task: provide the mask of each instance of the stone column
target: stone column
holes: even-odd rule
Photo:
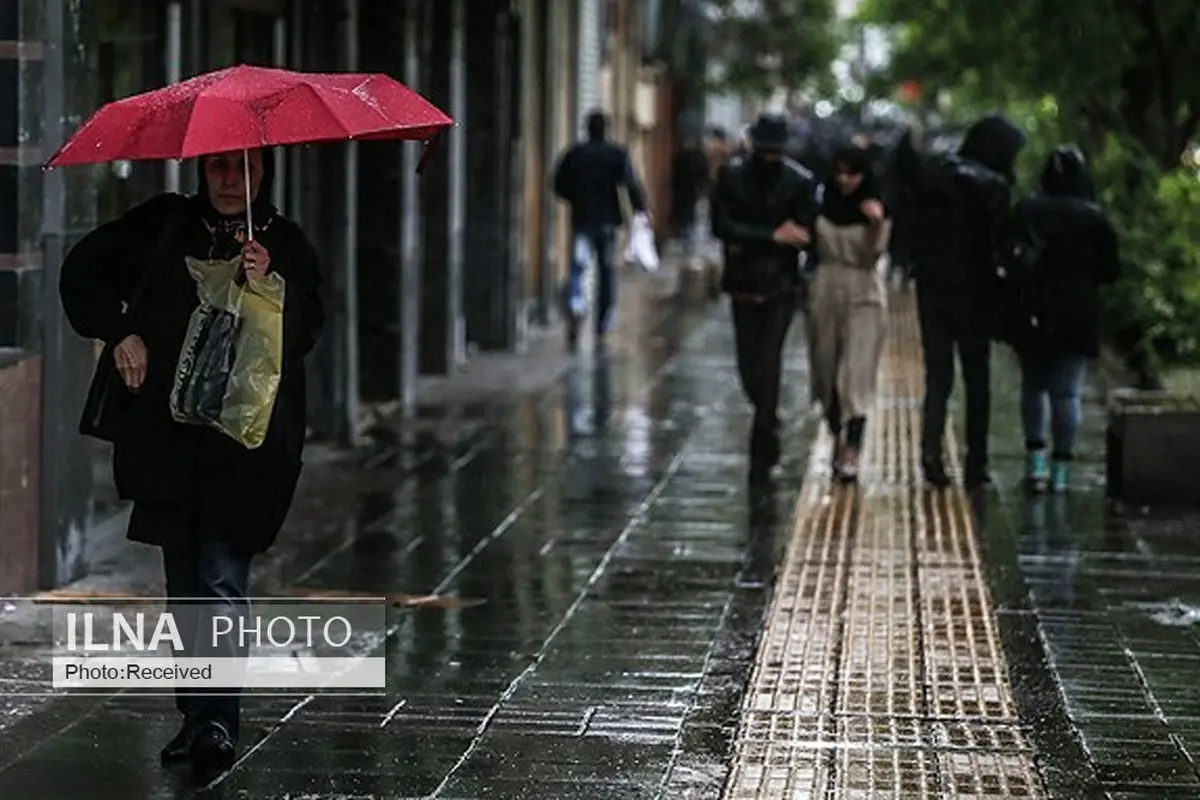
[[[95,3],[85,12],[81,4],[28,1],[22,4],[23,34],[28,42],[42,42],[41,60],[27,59],[23,77],[22,123],[30,156],[22,182],[27,203],[19,210],[30,254],[41,249],[40,292],[40,328],[42,353],[40,506],[38,583],[43,587],[58,586],[83,575],[89,567],[87,533],[92,521],[93,466],[99,445],[77,433],[78,418],[95,366],[95,345],[78,337],[66,323],[57,291],[59,269],[66,251],[96,225],[97,195],[95,172],[86,168],[65,168],[43,173],[36,164],[48,158],[95,109],[95,78],[90,59],[95,35]]]
[[[28,592],[38,585],[39,535],[40,389],[42,363],[36,328],[41,255],[31,234],[40,222],[37,196],[26,177],[35,169],[40,152],[26,145],[25,126],[29,116],[22,114],[23,101],[30,95],[25,86],[39,72],[43,47],[22,29],[22,3],[8,2],[0,6],[0,594]]]

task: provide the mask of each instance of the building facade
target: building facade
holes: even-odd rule
[[[631,142],[649,182],[659,181],[646,143],[655,132],[655,95],[646,91],[645,25],[654,18],[642,0],[177,0],[12,1],[0,4],[0,595],[58,586],[85,574],[95,562],[99,529],[123,529],[125,509],[113,490],[105,446],[77,434],[78,415],[95,366],[97,346],[76,336],[65,323],[57,295],[58,265],[85,232],[160,191],[195,191],[194,163],[122,163],[44,171],[40,165],[102,103],[238,62],[306,70],[386,72],[423,93],[458,121],[419,176],[421,145],[374,142],[281,148],[274,200],[309,234],[322,257],[330,325],[311,361],[311,426],[319,437],[353,445],[365,405],[393,403],[403,416],[417,407],[419,375],[453,372],[476,350],[520,350],[531,326],[555,324],[558,288],[566,273],[566,214],[548,189],[547,176],[561,150],[580,135],[582,117],[596,104],[612,112],[617,136]]]

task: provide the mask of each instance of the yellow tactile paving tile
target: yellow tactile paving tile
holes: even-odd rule
[[[918,466],[923,363],[912,295],[893,299],[888,342],[881,370],[879,409],[869,423],[857,488],[832,487],[828,478],[832,442],[823,430],[818,437],[797,512],[795,529],[783,560],[742,711],[733,769],[724,794],[726,799],[847,800],[862,798],[1045,798],[1030,744],[1020,725],[967,498],[959,488],[940,493],[924,490]],[[949,468],[958,472],[953,431],[948,433]]]

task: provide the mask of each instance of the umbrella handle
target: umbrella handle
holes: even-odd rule
[[[250,171],[248,149],[246,147],[243,152],[244,157],[243,168],[246,197],[247,233],[248,241],[254,241],[252,209],[251,206],[251,185],[249,171]]]

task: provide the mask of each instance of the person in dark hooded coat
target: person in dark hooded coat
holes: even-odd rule
[[[324,323],[318,262],[313,246],[296,224],[279,215],[268,200],[275,167],[271,152],[255,151],[206,156],[199,160],[200,186],[197,195],[160,194],[88,234],[69,252],[62,266],[59,290],[68,322],[79,335],[111,345],[120,379],[114,400],[113,469],[119,496],[134,503],[127,537],[162,548],[167,597],[205,600],[220,613],[244,614],[252,558],[273,544],[289,511],[301,469],[306,420],[305,359]],[[249,282],[275,272],[285,279],[282,374],[264,443],[252,451],[213,428],[175,422],[168,402],[190,318],[199,303],[196,284],[185,266],[185,257],[210,260],[240,257]],[[233,763],[239,731],[239,698],[234,690],[192,694],[177,691],[176,706],[184,718],[180,732],[160,753],[164,763],[190,761],[199,774],[222,769]],[[172,605],[188,657],[199,653],[196,612]],[[253,241],[247,235],[245,165],[249,161]],[[144,278],[141,301],[124,310]],[[244,657],[245,653],[216,651],[205,655]]]
[[[1099,204],[1087,161],[1077,146],[1061,146],[1048,158],[1040,177],[1040,193],[1019,201],[1014,217],[1030,228],[1034,240],[1040,243],[1039,256],[1031,274],[1022,282],[1022,315],[1026,322],[1013,343],[1020,357],[1022,380],[1022,416],[1027,455],[1027,482],[1034,491],[1066,491],[1069,486],[1069,470],[1082,413],[1081,394],[1088,361],[1099,355],[1100,290],[1120,277],[1119,244],[1115,228]],[[1053,451],[1047,453],[1047,420],[1052,436]]]
[[[990,418],[990,352],[993,329],[990,300],[995,272],[994,265],[999,233],[1010,210],[1016,160],[1027,138],[1015,124],[1001,115],[990,115],[972,125],[956,153],[927,157],[916,152],[907,134],[899,144],[893,165],[903,203],[910,206],[901,218],[911,249],[926,370],[922,441],[922,466],[926,482],[940,489],[951,483],[945,469],[943,444],[949,399],[954,380],[954,356],[957,351],[966,391],[966,458],[964,482],[970,488],[988,485],[988,438]]]

